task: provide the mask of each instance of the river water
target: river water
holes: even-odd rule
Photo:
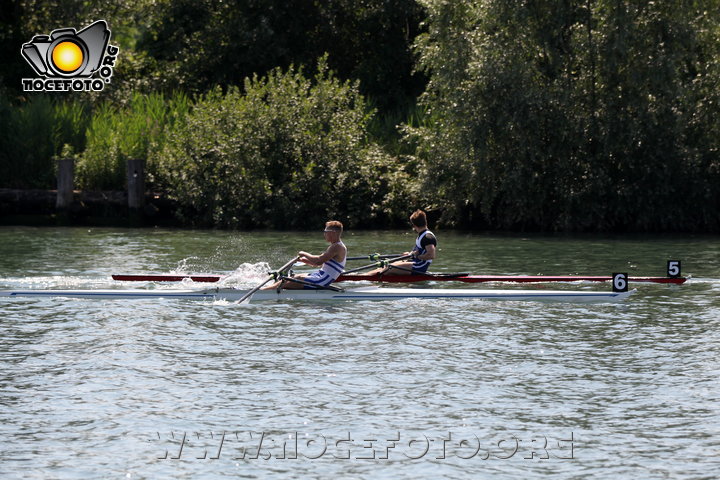
[[[622,304],[579,305],[458,300],[405,300],[382,302],[236,304],[166,300],[98,300],[0,298],[0,475],[4,478],[354,478],[614,478],[716,479],[720,468],[720,239],[716,237],[521,236],[438,232],[441,248],[433,270],[496,274],[611,274],[664,275],[667,260],[681,260],[683,272],[693,277],[683,286],[639,284],[637,293]],[[324,248],[322,232],[252,232],[5,227],[0,229],[0,288],[171,288],[155,284],[112,284],[111,273],[170,272],[234,272],[227,284],[249,286],[258,283],[269,266],[278,268],[300,249],[318,252]],[[351,254],[403,252],[413,244],[412,232],[357,232],[344,235]],[[577,284],[549,288],[606,289],[608,284]],[[465,288],[506,288],[490,285],[461,285]]]

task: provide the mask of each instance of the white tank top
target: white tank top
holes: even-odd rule
[[[344,269],[346,263],[347,255],[346,255],[341,262],[331,259],[324,263],[321,267],[320,271],[335,280],[341,275]],[[343,241],[337,242],[338,243],[344,246]]]

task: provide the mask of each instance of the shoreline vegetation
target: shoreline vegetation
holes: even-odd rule
[[[305,230],[334,217],[350,228],[390,228],[407,225],[407,215],[417,207],[429,211],[434,224],[444,229],[557,232],[720,232],[720,11],[720,3],[709,0],[691,2],[569,1],[559,5],[540,2],[405,0],[378,2],[243,2],[125,0],[109,6],[36,0],[15,2],[2,20],[5,44],[19,46],[56,28],[85,26],[95,19],[106,19],[120,51],[112,81],[102,92],[42,94],[21,92],[21,79],[33,73],[19,54],[0,66],[0,224],[21,223],[50,224],[157,225],[211,228]],[[71,159],[74,166],[69,204],[57,210],[52,195],[58,184],[58,160]],[[141,206],[128,206],[128,160],[144,164]]]

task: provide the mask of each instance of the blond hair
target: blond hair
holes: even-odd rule
[[[340,221],[332,220],[325,223],[325,231],[329,230],[339,232],[337,233],[342,233],[343,231],[343,225]]]

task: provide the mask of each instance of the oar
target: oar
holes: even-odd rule
[[[351,257],[347,257],[346,261],[347,260],[370,260],[377,261],[377,260],[393,258],[401,256],[401,254],[385,254],[373,253],[375,254],[370,254],[362,256]]]
[[[410,258],[412,257],[412,254],[408,254],[387,260],[384,260],[360,267],[343,272],[343,276],[349,274],[368,269],[374,267],[382,266],[386,266],[392,263]]]
[[[277,271],[270,273],[270,277],[257,286],[246,293],[243,297],[238,300],[238,303],[242,303],[256,292],[271,280],[276,279],[278,274],[282,274],[286,270],[293,266],[297,262],[300,257],[296,256]]]

